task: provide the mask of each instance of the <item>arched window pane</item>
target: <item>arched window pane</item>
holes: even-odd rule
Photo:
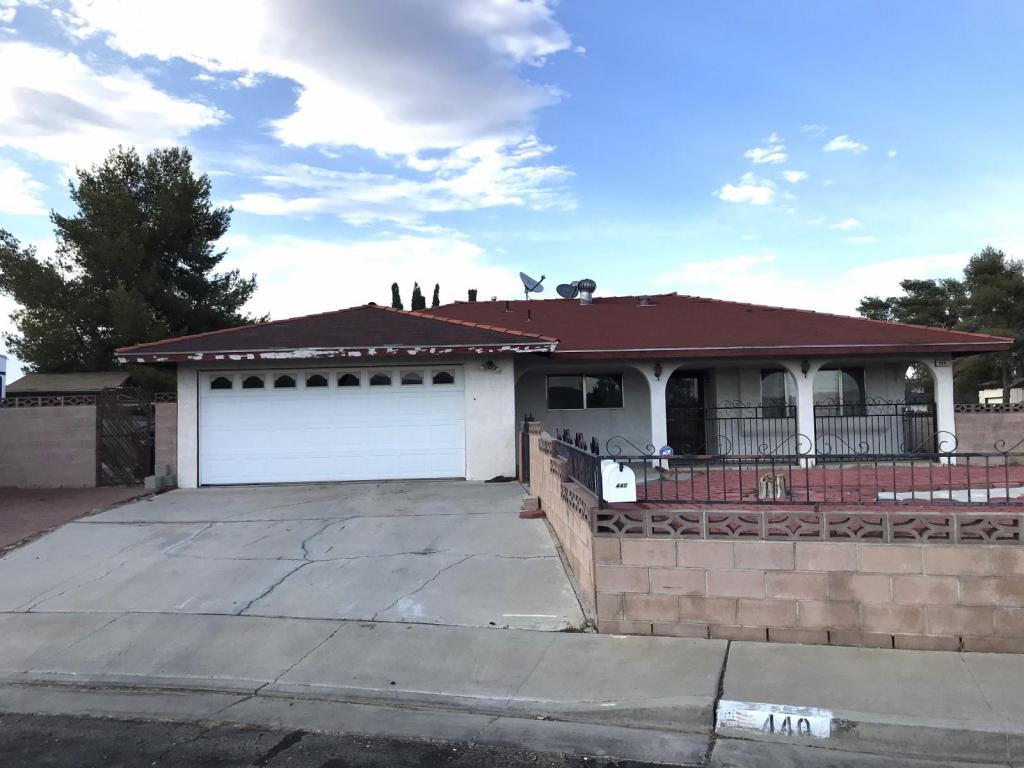
[[[433,373],[432,379],[432,383],[436,385],[441,384],[454,384],[455,381],[453,373],[449,371],[437,371]]]
[[[295,388],[296,384],[296,380],[293,376],[285,374],[278,376],[274,379],[274,388]]]
[[[404,372],[401,377],[401,381],[402,385],[419,385],[423,384],[423,375],[419,372]]]
[[[375,373],[370,378],[370,386],[391,386],[391,375],[388,373]]]
[[[356,387],[360,386],[360,379],[358,374],[346,373],[339,376],[338,381],[338,387]]]
[[[215,390],[227,390],[233,388],[233,381],[231,378],[223,376],[219,376],[211,380],[210,389]]]
[[[305,384],[306,388],[320,388],[328,386],[328,381],[325,376],[318,374],[307,376]]]
[[[242,389],[263,389],[265,386],[264,378],[262,376],[250,375],[245,378],[242,383]]]

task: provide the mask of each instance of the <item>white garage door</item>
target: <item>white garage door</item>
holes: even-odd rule
[[[199,441],[199,481],[203,485],[384,479],[461,477],[465,475],[463,370],[458,366],[396,367],[203,372],[200,376]]]

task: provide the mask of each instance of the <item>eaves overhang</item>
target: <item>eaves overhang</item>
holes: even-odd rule
[[[555,341],[532,341],[532,342],[470,345],[380,345],[369,347],[351,347],[244,350],[200,351],[140,351],[134,352],[129,349],[117,350],[116,359],[123,364],[168,363],[229,361],[233,362],[256,361],[289,361],[319,359],[374,360],[399,358],[498,355],[540,353],[552,353],[558,345]]]

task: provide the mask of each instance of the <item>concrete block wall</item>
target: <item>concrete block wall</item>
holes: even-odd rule
[[[597,537],[594,541],[599,630],[605,632],[933,650],[962,650],[986,652],[1024,652],[1024,545],[876,544],[822,542],[728,541]]]
[[[975,405],[969,409],[959,406],[955,414],[956,433],[958,444],[958,451],[991,453],[997,441],[1002,441],[1004,451],[1024,439],[1024,411],[1002,411],[994,409],[987,410]],[[1023,442],[1014,452],[1024,452]]]
[[[157,468],[169,465],[171,474],[176,474],[177,468],[177,403],[155,403],[155,464]]]
[[[0,487],[94,487],[96,480],[96,407],[88,406],[0,408]]]
[[[851,541],[781,541],[623,536],[595,532],[593,508],[588,517],[580,513],[580,502],[597,504],[594,498],[565,477],[565,463],[540,450],[538,434],[531,435],[531,490],[539,499],[587,599],[593,601],[599,632],[910,649],[1024,653],[1024,541],[961,544],[923,540],[912,543],[863,543]],[[750,515],[771,514],[755,508]]]
[[[557,538],[576,579],[581,595],[592,612],[596,612],[593,545],[593,515],[598,500],[585,489],[575,483],[566,481],[564,462],[541,451],[537,434],[532,434],[530,440],[531,494],[540,498],[543,511]]]

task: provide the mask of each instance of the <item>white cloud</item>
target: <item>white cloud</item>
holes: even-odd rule
[[[0,113],[0,146],[8,146],[66,165],[83,165],[100,160],[116,144],[133,144],[142,151],[178,141],[197,128],[217,124],[225,117],[218,110],[196,102],[174,98],[156,88],[142,76],[126,70],[105,73],[95,70],[73,53],[63,53],[21,42],[0,43]]]
[[[491,142],[480,142],[460,149],[439,160],[424,161],[417,167],[425,174],[412,178],[391,174],[338,171],[300,164],[260,169],[256,176],[270,191],[243,194],[231,204],[238,210],[265,215],[327,213],[336,214],[353,223],[389,221],[418,225],[424,214],[501,206],[522,206],[535,210],[572,208],[575,202],[565,186],[573,174],[564,167],[530,163],[552,150],[531,138],[515,146],[496,146]]]
[[[552,54],[571,49],[571,41],[545,1],[459,0],[437,4],[400,0],[378,0],[368,3],[324,3],[311,0],[293,0],[287,3],[251,0],[180,0],[174,3],[138,3],[133,0],[72,0],[73,12],[88,32],[105,36],[108,44],[133,57],[148,55],[164,60],[182,58],[212,72],[268,75],[290,79],[300,86],[295,112],[273,123],[273,131],[283,142],[297,146],[358,146],[386,155],[412,155],[425,149],[453,149],[482,139],[519,140],[530,131],[533,111],[558,101],[557,92],[517,75],[519,65],[539,66]]]
[[[808,124],[801,125],[801,132],[809,135],[815,137],[821,136],[826,132],[827,128],[826,126],[813,123]]]
[[[0,159],[0,212],[15,215],[47,215],[48,211],[43,204],[39,196],[45,188],[44,184],[32,178],[30,174],[17,166],[6,164]]]
[[[868,146],[860,142],[853,139],[847,134],[837,136],[824,145],[823,151],[828,152],[847,151],[858,154],[868,150]]]
[[[725,202],[750,203],[756,205],[766,205],[773,202],[776,194],[776,186],[771,180],[758,178],[753,173],[747,172],[741,178],[739,184],[726,184],[715,192],[715,195]]]
[[[862,235],[858,236],[846,237],[847,242],[854,244],[872,244],[878,242],[878,237],[871,235]]]
[[[830,229],[845,230],[853,230],[862,228],[863,226],[861,222],[855,218],[850,217],[842,220],[830,225]]]
[[[808,172],[797,170],[787,170],[782,172],[783,178],[787,181],[794,184],[807,179],[808,177]]]
[[[784,141],[777,133],[773,132],[770,136],[765,139],[762,146],[749,149],[744,153],[744,157],[749,159],[756,164],[779,164],[784,163],[787,159],[787,155]]]
[[[968,252],[936,254],[877,262],[813,277],[780,264],[775,253],[767,250],[760,253],[699,262],[689,262],[653,278],[650,290],[678,290],[685,293],[732,300],[853,315],[860,300],[868,295],[897,296],[901,291],[899,283],[904,278],[919,279],[958,276],[970,257]]]
[[[822,182],[822,186],[825,187],[830,187],[836,184],[836,181],[833,179],[827,179]]]
[[[265,237],[254,243],[236,244],[225,261],[225,266],[238,267],[244,273],[257,272],[260,287],[248,308],[255,312],[269,312],[274,319],[374,302],[389,305],[391,282],[398,281],[407,309],[414,280],[418,281],[426,294],[439,282],[443,301],[466,299],[468,288],[477,288],[481,299],[494,295],[504,298],[515,298],[521,285],[514,269],[490,264],[484,249],[460,237],[434,237],[409,235],[387,239],[352,242],[284,236]]]
[[[537,71],[551,55],[574,48],[546,0],[456,0],[439,4],[402,0],[378,0],[366,3],[327,3],[305,0],[274,2],[267,0],[181,0],[172,4],[140,4],[131,0],[71,0],[73,14],[68,24],[73,33],[93,35],[131,57],[152,56],[162,60],[184,59],[204,69],[198,77],[233,87],[252,87],[272,76],[294,81],[298,95],[292,112],[270,123],[271,132],[285,145],[316,148],[331,158],[335,149],[356,146],[402,162],[411,170],[430,176],[427,180],[396,177],[333,178],[327,190],[290,195],[281,190],[250,190],[237,201],[240,210],[266,214],[336,212],[352,220],[409,218],[409,211],[449,210],[519,204],[535,208],[573,206],[563,186],[570,172],[542,160],[554,148],[540,144],[534,136],[535,111],[560,101],[558,90],[538,83]],[[355,201],[344,199],[355,188]]]
[[[888,150],[887,155],[890,158],[895,158],[898,154],[897,150],[892,149]]]

